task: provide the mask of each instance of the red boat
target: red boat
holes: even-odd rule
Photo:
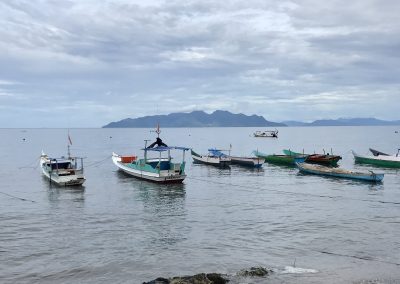
[[[307,155],[305,162],[310,163],[325,165],[333,166],[337,166],[338,161],[343,158],[342,157],[337,155],[323,154],[305,154],[294,152],[290,150],[283,150],[283,152],[287,155],[296,156],[303,155]]]

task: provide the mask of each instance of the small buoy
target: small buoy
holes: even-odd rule
[[[21,140],[26,141],[26,139],[24,138]]]
[[[113,136],[109,136],[110,140],[112,137]]]

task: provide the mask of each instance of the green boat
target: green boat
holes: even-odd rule
[[[273,164],[284,165],[295,166],[295,158],[299,157],[299,156],[289,155],[283,155],[269,154],[265,154],[261,152],[257,151],[253,151],[254,155],[261,158],[264,158],[266,163],[267,162]],[[301,156],[305,156],[306,155],[301,155]]]
[[[400,168],[400,156],[398,155],[387,155],[369,156],[365,156],[357,154],[356,152],[352,151],[356,163],[369,164],[377,166],[385,167],[390,168]]]

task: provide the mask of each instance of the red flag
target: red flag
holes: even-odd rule
[[[68,133],[68,138],[70,145],[72,145],[72,141],[69,134]]]

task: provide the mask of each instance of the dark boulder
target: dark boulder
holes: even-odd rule
[[[156,279],[148,282],[143,282],[143,284],[170,284],[170,281],[167,279],[159,277],[159,278]]]
[[[246,277],[262,277],[270,275],[272,272],[272,270],[266,268],[260,267],[251,267],[250,269],[246,269],[242,270],[237,273],[237,276]]]
[[[145,282],[142,284],[226,284],[229,280],[223,278],[221,274],[215,273],[208,273],[210,274],[200,273],[202,274],[198,274],[191,276],[174,277],[169,279],[162,278],[158,278],[149,282]]]

